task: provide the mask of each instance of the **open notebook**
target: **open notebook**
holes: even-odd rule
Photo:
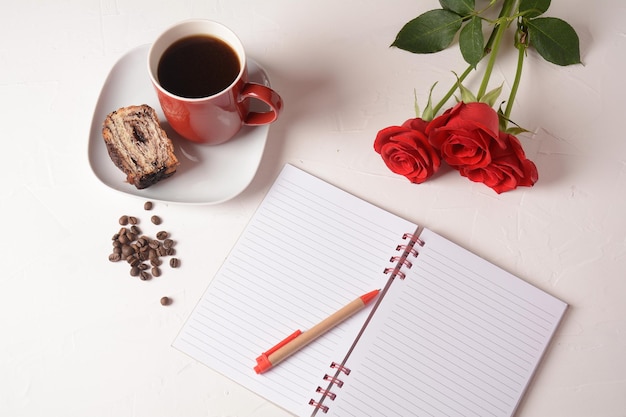
[[[512,416],[568,305],[432,232],[362,200],[292,166],[285,166],[173,343],[176,348],[298,416],[474,416],[481,417]],[[383,289],[375,302],[269,371],[258,376],[253,369],[257,357],[296,330],[310,328],[358,296],[378,288]]]

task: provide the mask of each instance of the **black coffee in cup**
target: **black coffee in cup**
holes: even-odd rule
[[[159,62],[157,74],[158,80],[162,87],[171,93],[180,97],[191,98],[199,98],[211,96],[225,90],[237,77],[240,71],[240,64],[238,56],[231,46],[222,40],[211,36],[203,35],[197,35],[183,38],[175,42],[166,49]]]

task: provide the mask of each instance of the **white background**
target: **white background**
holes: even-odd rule
[[[413,117],[414,90],[423,107],[430,87],[437,80],[439,98],[465,66],[456,47],[437,55],[419,56],[388,47],[403,24],[427,10],[439,7],[436,1],[319,0],[315,1],[266,0],[200,1],[30,0],[4,2],[0,16],[0,128],[2,139],[2,185],[0,195],[3,232],[0,242],[0,416],[287,416],[285,412],[171,348],[172,341],[283,164],[289,162],[383,208],[428,227],[572,305],[519,410],[518,417],[626,417],[626,196],[626,141],[623,134],[626,82],[626,7],[622,1],[555,0],[547,14],[567,20],[579,32],[583,65],[559,68],[529,53],[512,118],[535,133],[519,136],[528,155],[539,167],[538,185],[499,195],[448,170],[422,185],[414,185],[388,171],[371,146],[378,130]],[[166,26],[191,17],[211,18],[227,25],[240,36],[249,54],[263,65],[286,104],[282,118],[270,128],[268,144],[254,182],[238,197],[217,206],[156,205],[155,210],[175,239],[182,266],[146,283],[130,277],[125,265],[108,263],[111,237],[121,214],[139,215],[150,232],[142,200],[109,189],[92,174],[86,154],[92,113],[104,81],[113,64],[129,49],[151,42]],[[493,75],[493,87],[502,82],[507,96],[515,66],[515,53],[508,48]],[[158,302],[166,294],[175,302],[164,308]],[[468,86],[475,89],[480,79],[469,77]]]

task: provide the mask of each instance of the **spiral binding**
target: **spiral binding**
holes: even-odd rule
[[[406,278],[406,274],[398,269],[399,268],[395,267],[393,268],[385,268],[383,272],[386,274],[392,273],[393,274],[403,280]]]
[[[399,263],[403,264],[405,266],[410,269],[412,266],[412,262],[409,261],[406,257],[398,256],[393,256],[390,258],[390,262]]]
[[[333,400],[336,398],[337,394],[333,392],[323,388],[320,386],[318,386],[316,390],[317,393],[320,393],[325,396]]]
[[[329,374],[325,374],[322,380],[328,381],[330,386],[326,389],[320,386],[317,387],[316,392],[322,394],[322,400],[318,402],[313,399],[309,399],[309,405],[320,410],[324,413],[327,413],[329,409],[329,406],[323,405],[322,402],[324,398],[327,398],[334,401],[338,394],[330,390],[331,386],[335,386],[340,389],[344,384],[343,380]],[[351,371],[350,369],[339,363],[333,361],[330,365],[330,368],[337,370],[336,374],[342,373],[346,375],[349,375]]]
[[[338,363],[333,361],[330,366],[331,368],[336,369],[337,369],[347,375],[349,375],[351,371],[350,369]]]
[[[411,240],[409,241],[413,241],[417,244],[422,247],[424,246],[425,242],[417,236],[410,233],[404,233],[402,239],[405,240],[408,238]]]
[[[415,249],[415,245],[422,247],[426,243],[415,234],[405,233],[402,237],[403,241],[409,239],[408,244],[398,244],[395,250],[401,254],[390,256],[389,262],[394,266],[383,269],[385,274],[392,274],[392,277],[406,278],[406,274],[401,269],[405,268],[408,269],[412,268],[413,262],[407,259],[411,255],[414,259],[419,255],[419,251]],[[320,386],[317,387],[316,392],[322,395],[320,401],[315,401],[314,399],[310,399],[308,404],[326,414],[329,410],[329,406],[322,404],[326,397],[332,401],[336,400],[337,394],[330,389],[335,385],[337,389],[342,388],[344,381],[336,376],[342,373],[349,376],[351,370],[342,364],[333,361],[329,367],[336,370],[335,375],[324,374],[323,380],[330,382],[327,389]]]
[[[417,250],[412,247],[410,247],[407,245],[399,245],[396,247],[396,251],[404,251],[408,250],[411,255],[415,257],[419,256]]]
[[[343,380],[331,375],[325,374],[323,378],[324,380],[328,381],[332,384],[336,385],[339,389],[340,388],[342,387],[344,383]]]
[[[409,256],[417,257],[420,253],[413,246],[417,244],[420,248],[424,246],[425,242],[415,235],[410,233],[405,233],[402,237],[403,241],[409,239],[409,243],[397,245],[396,251],[401,252],[401,256],[395,255],[390,258],[390,262],[394,264],[394,266],[385,268],[383,272],[386,274],[391,274],[398,277],[402,280],[406,278],[406,273],[401,270],[404,266],[409,270],[414,264],[406,258]]]
[[[322,404],[312,399],[310,399],[309,404],[315,408],[320,409],[323,413],[327,413],[329,409],[329,407]]]

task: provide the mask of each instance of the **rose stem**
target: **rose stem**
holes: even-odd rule
[[[476,67],[470,64],[466,70],[465,70],[443,98],[440,100],[433,110],[433,114],[436,115],[450,98],[458,88],[459,84],[468,76],[474,68]],[[492,31],[488,40],[484,47],[483,56],[480,61],[485,57],[491,53],[493,44],[498,27],[497,25]]]
[[[504,2],[496,28],[496,33],[490,57],[485,71],[484,76],[477,95],[479,99],[485,94],[497,56],[498,50],[503,36],[509,24],[509,19],[514,5],[516,1],[514,0],[504,0]]]
[[[471,65],[459,76],[458,80],[448,92],[438,103],[433,110],[433,115],[436,115],[441,108],[445,104],[458,88],[459,84],[465,79],[474,68],[475,66]]]
[[[518,48],[518,59],[516,73],[507,104],[504,114],[504,128],[506,129],[510,115],[518,89],[521,79],[522,72],[525,55],[527,47],[527,37],[526,32],[518,28],[519,39],[516,43],[516,47]]]

